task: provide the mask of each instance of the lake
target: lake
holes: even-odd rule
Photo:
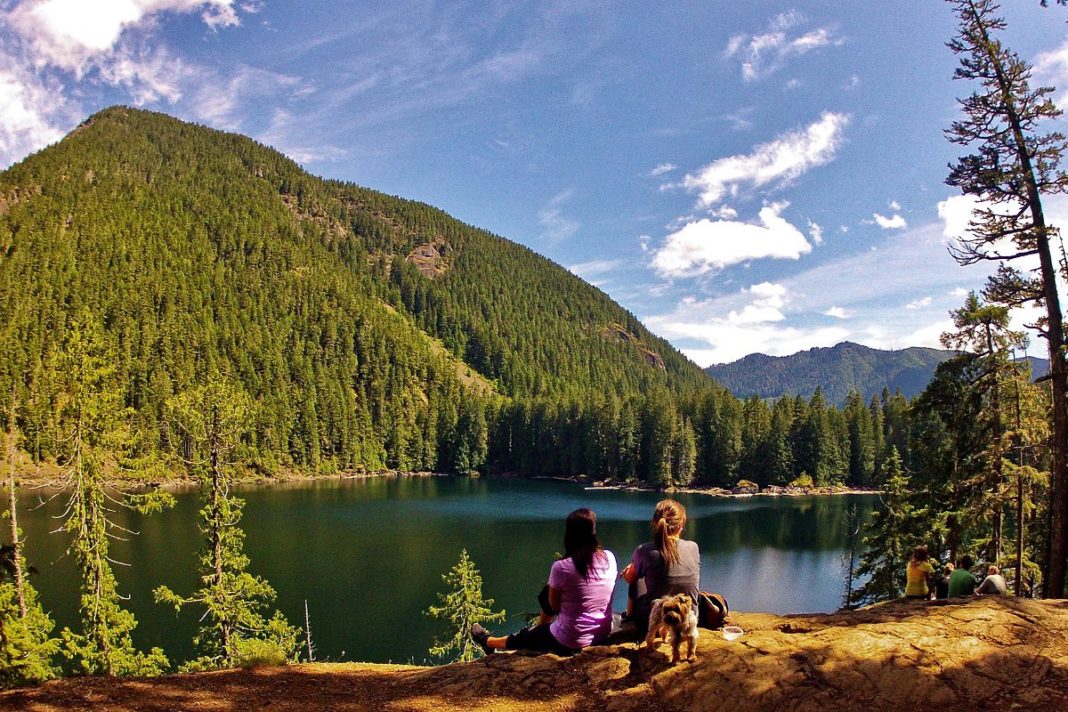
[[[636,545],[650,539],[649,522],[658,493],[594,490],[563,482],[427,477],[386,477],[365,479],[329,480],[244,487],[237,492],[247,503],[242,523],[252,572],[266,577],[279,593],[276,604],[294,624],[303,624],[306,599],[317,660],[421,663],[441,622],[427,620],[422,613],[443,589],[442,578],[465,547],[483,574],[483,592],[510,616],[496,631],[518,629],[524,614],[538,610],[535,596],[545,581],[555,553],[562,551],[563,521],[569,511],[585,506],[596,510],[601,543],[624,565]],[[698,542],[702,552],[702,588],[724,594],[733,609],[782,613],[833,611],[839,607],[844,585],[842,556],[848,549],[847,508],[854,502],[866,519],[878,499],[874,496],[716,498],[702,495],[677,495],[690,515],[685,536]],[[176,616],[172,607],[154,604],[151,589],[164,583],[183,596],[195,589],[195,557],[203,539],[195,523],[199,505],[196,491],[178,493],[176,508],[150,518],[126,513],[118,521],[140,534],[114,543],[112,556],[128,565],[115,567],[121,590],[139,622],[134,638],[140,647],[162,646],[174,663],[193,657],[191,638],[201,611],[191,608]],[[19,517],[26,539],[26,558],[41,571],[32,580],[59,626],[77,626],[77,576],[64,533],[53,534],[64,497],[38,505],[39,494],[24,488]],[[615,594],[616,610],[625,608],[626,586],[620,583]]]

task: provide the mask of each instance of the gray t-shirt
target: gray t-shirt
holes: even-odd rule
[[[1003,595],[1007,594],[1007,586],[1003,577],[999,574],[993,574],[986,577],[976,590],[976,593],[990,595]]]
[[[700,552],[696,542],[679,539],[677,543],[679,560],[669,567],[654,543],[645,543],[636,548],[632,556],[632,561],[639,580],[644,583],[644,594],[649,602],[668,594],[689,593],[696,603],[700,589]]]

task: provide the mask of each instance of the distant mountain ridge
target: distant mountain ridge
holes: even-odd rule
[[[843,342],[831,347],[820,347],[781,357],[751,354],[735,362],[710,366],[704,370],[739,398],[754,396],[771,399],[787,395],[811,396],[818,385],[829,403],[842,405],[851,390],[858,390],[866,401],[886,388],[891,392],[899,390],[909,399],[922,392],[931,379],[937,366],[955,355],[955,351],[918,347],[912,347],[896,351],[879,350],[850,342]],[[1044,375],[1047,369],[1046,360],[1028,357],[1034,378]]]

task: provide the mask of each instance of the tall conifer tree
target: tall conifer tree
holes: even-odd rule
[[[951,166],[947,183],[983,202],[954,255],[963,265],[988,260],[1000,263],[985,292],[989,301],[1012,306],[1038,302],[1046,308],[1040,334],[1047,339],[1053,397],[1052,420],[1053,466],[1045,594],[1056,598],[1064,595],[1068,549],[1068,371],[1065,363],[1063,322],[1056,280],[1057,268],[1050,245],[1057,232],[1045,219],[1043,197],[1068,191],[1068,176],[1059,168],[1066,138],[1058,132],[1042,133],[1044,123],[1062,115],[1051,99],[1052,87],[1031,88],[1031,67],[994,36],[1006,27],[993,0],[950,0],[959,21],[959,33],[947,45],[961,60],[954,77],[979,83],[976,91],[959,101],[964,115],[946,132],[950,142],[977,149]],[[1014,259],[1037,256],[1040,266],[1036,272],[1023,272],[1010,265]]]
[[[71,326],[54,366],[63,381],[63,398],[59,404],[60,442],[65,444],[64,458],[67,463],[63,483],[69,494],[64,515],[64,527],[71,536],[70,549],[82,574],[81,603],[82,628],[79,632],[63,630],[64,654],[77,661],[82,673],[117,675],[149,675],[161,673],[169,664],[161,649],[154,648],[146,654],[135,649],[131,634],[137,624],[133,613],[123,607],[109,556],[110,538],[130,533],[109,517],[112,505],[148,513],[173,503],[173,497],[163,493],[129,495],[113,491],[109,485],[109,472],[124,466],[131,441],[128,425],[129,410],[124,406],[114,367],[115,356],[97,320],[85,309]]]
[[[183,463],[201,483],[200,527],[205,536],[205,545],[201,553],[198,578],[204,585],[188,597],[182,597],[165,586],[155,589],[156,601],[174,605],[177,611],[188,605],[202,607],[201,625],[193,641],[201,656],[187,665],[188,670],[235,666],[264,661],[279,663],[296,659],[299,649],[300,629],[290,626],[279,611],[268,619],[261,612],[275,597],[275,591],[266,580],[247,571],[249,560],[243,551],[244,532],[238,527],[244,502],[231,494],[233,452],[251,426],[253,405],[247,394],[215,375],[205,384],[173,397],[167,401],[168,416],[182,439]]]

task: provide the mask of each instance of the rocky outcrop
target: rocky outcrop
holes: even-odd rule
[[[766,614],[733,614],[733,618],[747,633],[732,643],[716,632],[702,631],[696,662],[670,665],[666,646],[647,656],[634,644],[594,647],[569,660],[550,656],[496,655],[476,662],[433,668],[360,664],[319,664],[174,676],[148,680],[72,679],[0,694],[1,710],[347,710],[589,710],[604,712],[635,710],[863,710],[1068,709],[1068,602],[985,598],[946,606],[904,601],[830,615],[777,616]]]
[[[605,337],[611,339],[617,339],[621,342],[631,344],[637,351],[642,360],[648,365],[656,368],[660,370],[666,370],[666,366],[662,356],[644,345],[639,338],[630,332],[621,325],[613,322],[608,324],[603,331]]]
[[[448,267],[445,255],[448,249],[447,243],[441,238],[435,238],[433,241],[416,246],[406,257],[406,261],[415,266],[420,273],[428,279],[434,279],[445,273]]]

